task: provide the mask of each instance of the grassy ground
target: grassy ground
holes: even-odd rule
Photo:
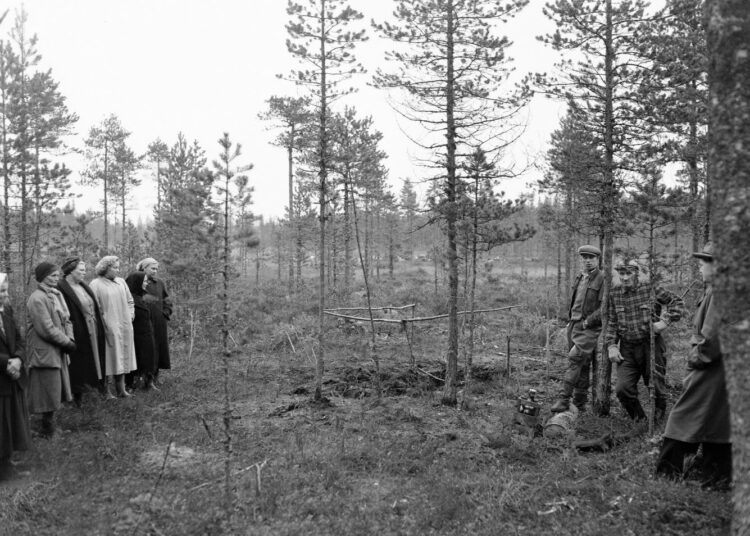
[[[582,453],[571,447],[571,438],[551,439],[536,437],[514,422],[516,397],[534,386],[548,405],[565,363],[561,356],[547,364],[541,351],[546,335],[545,321],[526,311],[485,318],[479,329],[474,386],[466,409],[440,406],[444,323],[422,324],[415,331],[413,346],[418,371],[411,367],[409,349],[401,332],[379,334],[380,383],[362,336],[332,327],[327,337],[326,403],[312,404],[309,395],[312,377],[312,320],[294,304],[283,306],[275,296],[253,302],[253,329],[247,329],[232,362],[234,509],[232,526],[225,524],[220,352],[200,336],[189,361],[187,340],[174,341],[174,369],[165,373],[161,392],[139,392],[131,399],[105,401],[89,396],[81,409],[67,408],[60,413],[59,425],[66,431],[49,440],[37,439],[16,467],[30,473],[0,487],[0,530],[4,534],[151,534],[158,535],[209,534],[527,534],[588,535],[727,534],[730,514],[729,494],[703,490],[694,482],[673,483],[652,477],[659,438],[641,435],[605,453]],[[604,418],[583,413],[578,423],[577,438],[592,438],[609,431],[628,432],[632,427],[613,400],[612,416]],[[523,298],[494,287],[484,305],[492,306]],[[387,298],[405,304],[411,294],[426,300],[408,281]],[[670,365],[673,401],[678,395],[682,364],[677,356]],[[507,335],[511,335],[511,375],[505,375]],[[553,358],[565,346],[558,335],[553,344]],[[675,337],[675,354],[680,352],[680,337]]]

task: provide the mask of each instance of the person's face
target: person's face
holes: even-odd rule
[[[86,272],[86,266],[84,262],[80,262],[74,270],[70,274],[73,280],[77,283],[83,282]]]
[[[59,281],[60,277],[60,270],[55,270],[45,277],[42,282],[46,285],[52,287],[56,286]]]
[[[593,271],[598,265],[598,257],[595,255],[583,254],[580,255],[583,269],[586,273]]]
[[[119,260],[111,265],[110,266],[105,275],[110,279],[114,279],[119,273],[120,268],[120,264]]]
[[[621,285],[626,288],[630,288],[634,287],[637,281],[637,272],[634,270],[623,269],[625,270],[618,270],[617,272]]]
[[[7,279],[0,286],[0,304],[6,304],[9,300],[9,287]]]
[[[157,264],[153,264],[144,269],[144,271],[146,274],[148,278],[155,278],[158,272],[158,262]]]
[[[707,283],[711,283],[714,277],[715,272],[716,268],[714,262],[709,262],[699,258],[699,270],[703,279]]]

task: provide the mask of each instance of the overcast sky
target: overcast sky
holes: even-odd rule
[[[140,154],[156,137],[172,145],[180,132],[200,142],[210,160],[217,156],[218,140],[225,131],[244,147],[242,162],[255,164],[249,175],[255,189],[254,211],[272,217],[283,215],[286,196],[286,158],[283,151],[268,144],[275,134],[267,130],[269,125],[257,118],[271,95],[296,95],[297,87],[276,77],[296,66],[285,47],[286,0],[27,0],[24,4],[29,16],[28,32],[37,34],[43,66],[51,68],[70,109],[80,116],[72,143],[80,147],[90,127],[113,112],[131,133],[130,146]],[[403,132],[414,128],[390,109],[385,92],[366,86],[371,74],[365,74],[356,81],[362,89],[349,101],[363,114],[372,114],[376,128],[385,134],[382,148],[388,155],[389,179],[398,192],[402,178],[425,176],[416,159],[420,154]],[[549,70],[555,55],[535,40],[535,36],[551,26],[541,13],[542,0],[532,0],[522,14],[505,29],[515,44],[511,50],[518,72]],[[528,127],[516,150],[516,155],[539,154],[562,113],[559,105],[537,97],[527,111]],[[370,31],[371,40],[357,50],[357,56],[370,73],[383,64],[382,51],[385,45]],[[366,21],[387,19],[395,4],[389,0],[352,0],[350,4],[364,13]],[[133,198],[134,213],[149,214],[156,197],[152,180],[147,176]],[[533,172],[502,186],[513,198],[539,176]],[[75,204],[79,210],[96,206],[102,194],[91,189]],[[14,3],[2,29],[6,36],[20,3]],[[71,161],[76,181],[81,165]]]

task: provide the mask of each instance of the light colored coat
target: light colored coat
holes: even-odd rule
[[[113,280],[100,276],[95,279],[90,283],[90,287],[99,303],[105,332],[105,371],[108,376],[129,373],[137,368],[136,362],[133,329],[132,323],[134,316],[134,300],[124,280],[118,277]]]
[[[688,374],[683,381],[683,391],[668,419],[664,436],[673,439],[689,443],[730,443],[730,419],[728,399],[726,390],[724,365],[719,338],[720,315],[713,301],[713,288],[708,286],[693,318],[694,331],[691,341],[692,346],[688,358]]]
[[[62,347],[68,345],[73,336],[73,330],[69,312],[60,292],[56,289],[40,287],[32,292],[27,301],[27,316],[28,322],[26,334],[27,366],[39,368],[67,368],[67,358],[64,353]]]

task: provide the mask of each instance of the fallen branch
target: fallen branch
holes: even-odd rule
[[[242,469],[235,471],[232,476],[233,478],[238,476],[252,469],[256,469],[256,480],[259,481],[260,477],[260,469],[265,466],[268,460],[264,460],[263,462],[258,462],[254,464],[248,466]],[[222,475],[222,477],[203,483],[188,489],[182,493],[190,493],[209,486],[219,484],[223,482],[224,478]]]
[[[393,306],[377,307],[373,307],[369,309],[366,307],[351,307],[337,308],[327,309],[323,311],[325,312],[351,311],[357,311],[362,310],[364,311],[371,310],[375,311],[376,310],[401,310],[416,307],[416,304],[409,304],[404,306]]]
[[[441,382],[445,382],[446,381],[442,378],[438,377],[418,367],[416,369],[418,372]]]
[[[385,323],[404,324],[411,322],[427,321],[444,318],[448,318],[449,314],[442,314],[429,317],[418,317],[398,319],[374,318],[371,321]],[[479,310],[469,311],[461,311],[457,312],[457,315],[462,315],[501,311],[519,307],[521,305],[514,305],[505,307]],[[370,322],[370,318],[347,315],[333,312],[329,310],[325,310],[324,313],[328,315],[347,319],[355,321],[359,321]]]
[[[579,450],[584,451],[592,451],[607,452],[618,445],[643,434],[647,429],[642,426],[637,426],[632,430],[623,434],[614,434],[610,432],[598,438],[589,440],[580,440],[573,442],[573,446]]]

